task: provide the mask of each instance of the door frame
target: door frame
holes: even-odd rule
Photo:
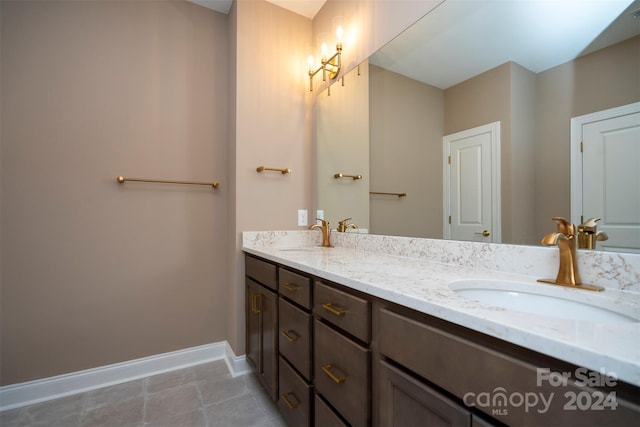
[[[581,148],[582,138],[582,129],[584,125],[595,122],[640,112],[640,102],[634,103],[595,112],[571,118],[570,123],[570,174],[571,178],[570,187],[570,192],[571,204],[570,208],[571,222],[575,224],[581,224],[581,220],[583,201],[583,161]]]
[[[449,222],[450,210],[450,193],[451,189],[450,176],[451,166],[449,162],[451,139],[488,132],[491,134],[491,176],[492,198],[491,204],[492,214],[492,220],[491,243],[501,243],[501,136],[501,122],[497,121],[451,134],[443,136],[443,239],[451,239],[451,231]]]

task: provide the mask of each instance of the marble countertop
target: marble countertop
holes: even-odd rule
[[[599,372],[604,372],[628,383],[640,386],[640,322],[618,323],[600,323],[582,320],[578,321],[532,314],[487,305],[462,297],[449,288],[448,283],[456,280],[469,279],[511,281],[523,283],[523,287],[552,286],[536,283],[538,277],[432,262],[427,260],[366,251],[343,247],[323,248],[307,243],[306,247],[256,244],[245,241],[243,251],[369,294],[541,353]],[[640,294],[612,289],[597,294],[597,298],[605,298],[613,305],[622,305],[640,318]],[[587,291],[558,287],[559,291],[567,294],[569,299],[576,293],[580,293],[580,298],[590,298]]]

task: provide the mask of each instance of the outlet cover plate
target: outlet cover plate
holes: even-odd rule
[[[301,210],[303,209],[299,210],[298,211],[298,226],[308,226],[308,211],[306,210]]]

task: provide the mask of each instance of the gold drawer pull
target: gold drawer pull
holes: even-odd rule
[[[290,409],[296,409],[300,404],[300,402],[293,392],[289,392],[291,393],[284,393],[283,392],[282,397],[285,402]],[[289,396],[291,396],[295,399],[296,403],[293,403],[289,400]]]
[[[322,305],[324,309],[339,317],[343,317],[347,312],[344,310],[340,308],[335,307],[330,303],[326,303]]]
[[[300,286],[291,283],[285,282],[283,285],[284,288],[291,292],[293,292],[297,291]]]
[[[261,310],[258,305],[258,300],[260,299],[261,295],[262,294],[256,293],[255,293],[251,295],[252,299],[252,305],[251,309],[252,313],[257,314],[261,312]]]
[[[282,335],[289,341],[292,342],[296,342],[300,337],[295,331],[291,330],[284,330],[286,331],[282,331]],[[296,335],[293,338],[291,335],[290,334]]]
[[[338,384],[345,382],[346,378],[347,377],[341,377],[332,372],[332,365],[329,364],[322,367],[322,369],[332,380]]]

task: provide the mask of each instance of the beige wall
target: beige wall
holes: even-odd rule
[[[442,238],[442,214],[443,208],[442,187],[443,183],[442,164],[442,141],[444,121],[443,91],[376,66],[370,65],[370,127],[371,187],[372,191],[407,193],[407,197],[371,196],[371,232],[377,234]]]
[[[20,382],[224,340],[227,323],[227,252],[225,247],[229,185],[227,174],[227,68],[227,54],[228,32],[226,16],[189,3],[175,2],[1,2],[2,93],[1,176],[2,227],[1,317],[2,331],[2,385]],[[114,180],[117,174],[134,177],[220,180],[220,189],[129,183],[120,185]]]
[[[535,196],[535,163],[531,160],[535,158],[537,122],[535,117],[536,83],[536,74],[515,63],[511,63],[511,129],[508,166],[503,162],[508,171],[509,183],[503,182],[503,193],[509,191],[508,205],[503,204],[503,241],[519,244],[538,244],[541,237],[537,234],[534,225],[536,221]],[[509,236],[509,240],[504,240],[505,234]]]

